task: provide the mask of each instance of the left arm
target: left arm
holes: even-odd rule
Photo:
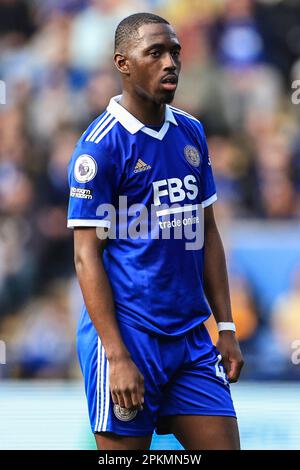
[[[232,316],[226,263],[223,245],[216,224],[212,205],[209,205],[204,211],[205,249],[204,280],[205,292],[215,318],[217,322],[233,322]],[[216,346],[222,355],[223,363],[227,373],[230,382],[237,382],[244,363],[240,348],[234,332],[228,330],[219,332],[219,338]]]

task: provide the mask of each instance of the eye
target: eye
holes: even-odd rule
[[[151,56],[155,57],[159,57],[160,55],[160,51],[156,50],[157,51],[152,51],[150,52]]]
[[[180,50],[175,50],[172,52],[172,56],[175,57],[179,57],[180,55]]]

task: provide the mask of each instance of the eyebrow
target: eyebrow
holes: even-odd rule
[[[147,52],[153,49],[161,49],[165,48],[165,44],[161,43],[156,43],[152,44],[148,47],[146,49]],[[177,43],[173,45],[172,44],[171,49],[176,49],[181,50],[181,45],[178,43]]]

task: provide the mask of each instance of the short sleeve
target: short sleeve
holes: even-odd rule
[[[201,123],[199,123],[201,127],[200,129],[201,133],[202,160],[201,165],[202,201],[202,206],[203,208],[207,207],[213,203],[217,200],[216,186],[215,185],[212,168],[211,162],[209,156],[205,133],[203,127]]]
[[[111,225],[111,208],[115,207],[115,203],[117,195],[118,187],[121,178],[120,171],[117,167],[116,161],[113,157],[113,151],[109,151],[103,145],[79,141],[71,158],[68,169],[68,177],[70,190],[68,212],[68,222],[67,224],[69,228],[80,227],[104,227],[109,228]]]

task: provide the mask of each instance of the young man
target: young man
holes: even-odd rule
[[[71,188],[68,221],[68,226],[74,228],[75,266],[85,302],[78,328],[78,353],[84,377],[91,424],[99,449],[149,449],[154,429],[159,433],[173,433],[186,449],[239,449],[239,437],[235,413],[228,383],[237,381],[243,364],[242,356],[236,339],[232,320],[224,252],[214,218],[212,204],[217,198],[202,125],[197,119],[168,105],[173,100],[180,70],[180,44],[173,29],[167,21],[155,15],[144,13],[125,18],[117,27],[115,39],[115,64],[122,78],[123,95],[112,98],[106,111],[94,121],[80,139],[70,162],[69,179]],[[218,323],[220,334],[217,348],[213,345],[203,323],[211,313],[210,307]],[[104,232],[110,229],[106,241]],[[205,244],[200,236],[203,229]]]

